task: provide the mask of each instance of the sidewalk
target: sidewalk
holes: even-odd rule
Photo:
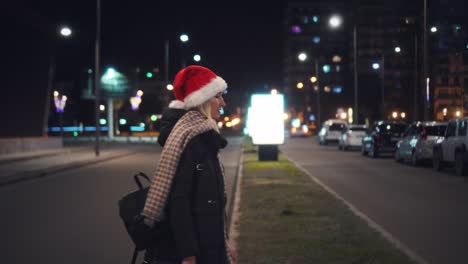
[[[100,154],[97,158],[94,150],[94,146],[91,145],[81,146],[72,146],[59,149],[51,149],[40,151],[36,151],[3,155],[0,155],[0,187],[24,181],[42,177],[63,171],[89,165],[132,154],[136,152],[135,146],[128,145],[124,148],[117,146],[108,146],[104,145],[100,150]]]

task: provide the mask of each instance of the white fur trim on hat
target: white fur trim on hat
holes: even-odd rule
[[[184,102],[183,102],[179,100],[174,100],[170,102],[169,107],[170,108],[181,109],[185,109],[186,106],[185,106]]]
[[[188,109],[202,104],[207,101],[213,97],[218,93],[224,91],[227,87],[227,83],[222,78],[218,76],[210,81],[209,83],[197,90],[188,95],[184,100],[185,106]]]

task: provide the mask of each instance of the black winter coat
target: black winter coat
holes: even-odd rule
[[[223,176],[218,158],[219,149],[225,147],[227,142],[217,131],[211,130],[195,137],[188,143],[180,158],[178,167],[173,182],[166,209],[168,217],[165,229],[151,248],[147,250],[147,258],[151,259],[180,261],[185,257],[196,255],[197,264],[217,264],[226,263],[226,253],[224,237],[225,225],[225,206],[226,200]],[[165,143],[165,135],[160,139]]]

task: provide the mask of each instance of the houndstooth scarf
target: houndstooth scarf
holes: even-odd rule
[[[179,119],[169,136],[163,148],[159,163],[152,180],[148,193],[145,205],[142,214],[145,218],[145,222],[147,225],[152,227],[156,221],[161,221],[164,217],[163,212],[171,187],[172,183],[178,164],[181,155],[189,141],[196,136],[213,129],[212,121],[208,119],[203,115],[196,111],[189,111]]]

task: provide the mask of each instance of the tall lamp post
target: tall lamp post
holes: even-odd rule
[[[386,119],[385,116],[385,55],[383,52],[382,55],[380,63],[374,63],[372,64],[372,68],[377,71],[378,70],[380,70],[381,74],[381,113],[382,119]]]
[[[182,43],[183,44],[189,41],[189,37],[188,35],[184,33],[185,34],[181,34],[179,38]],[[184,56],[184,52],[182,50],[182,63],[181,67],[184,68],[186,67],[186,61]]]
[[[95,138],[96,136],[95,143],[95,152],[96,158],[100,153],[100,147],[99,143],[100,139],[100,125],[99,121],[100,111],[100,70],[99,72],[100,66],[100,39],[101,17],[101,0],[97,0],[96,16],[97,16],[96,28],[95,51],[95,69],[94,73],[95,99],[95,120],[96,126],[95,124],[96,129]]]
[[[165,69],[165,73],[164,80],[166,85],[169,84],[169,76],[170,58],[169,60],[170,54],[170,44],[168,39],[165,40],[164,51],[164,55]],[[189,40],[189,36],[186,34],[181,34],[179,37],[180,41],[183,43],[188,42]],[[182,68],[186,67],[185,66],[185,61],[183,58],[181,64]]]
[[[51,55],[50,58],[49,63],[48,78],[48,82],[46,90],[46,98],[44,114],[43,123],[43,132],[42,130],[43,137],[47,137],[48,133],[48,127],[50,104],[51,98],[50,96],[53,89],[54,81],[55,64],[55,60],[54,55]],[[72,35],[72,31],[70,27],[66,26],[63,26],[59,28],[59,36],[64,38],[68,38]]]

